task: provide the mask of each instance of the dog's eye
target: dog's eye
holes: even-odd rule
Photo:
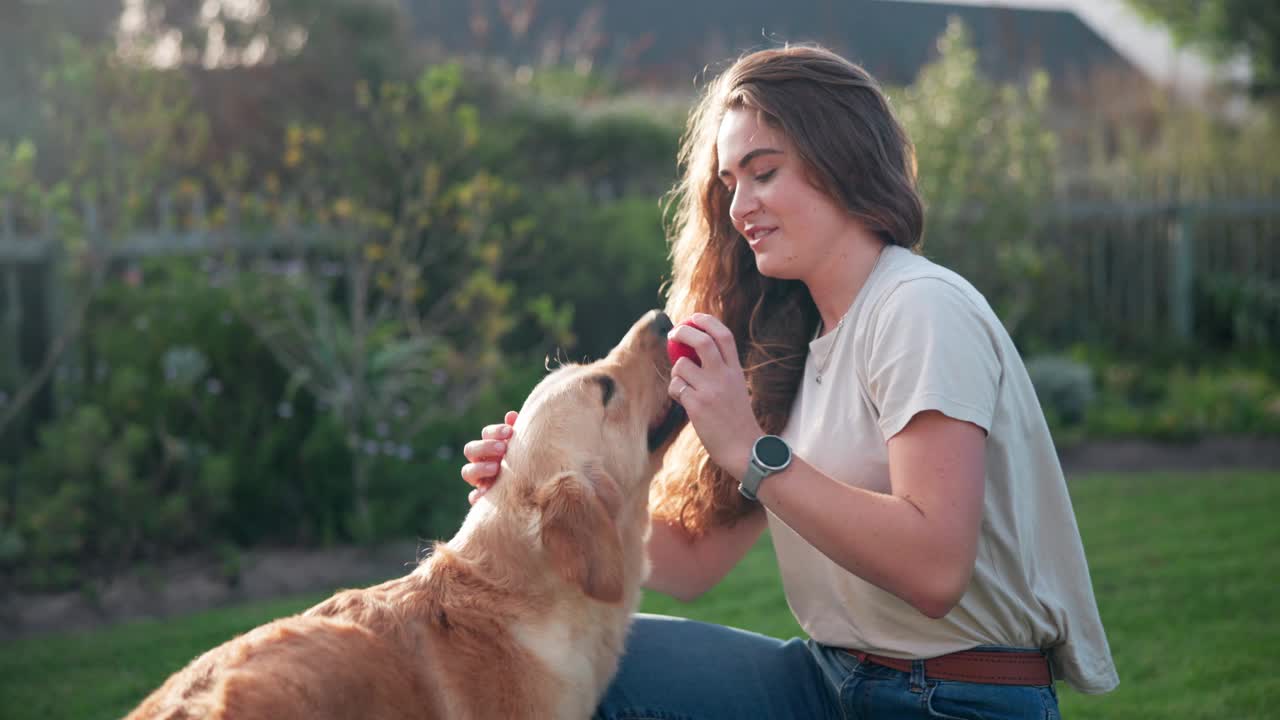
[[[615,381],[609,376],[602,375],[592,378],[601,385],[602,391],[602,396],[603,404],[607,406],[615,393],[616,387]]]

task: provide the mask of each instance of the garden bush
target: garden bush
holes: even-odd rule
[[[60,401],[70,409],[39,429],[39,445],[10,464],[0,464],[0,475],[17,477],[16,524],[0,528],[0,561],[20,587],[55,588],[111,573],[131,564],[188,552],[221,553],[225,548],[271,543],[318,545],[355,540],[349,465],[355,452],[369,456],[372,468],[371,505],[373,532],[371,539],[443,536],[466,510],[466,490],[457,477],[461,445],[531,387],[543,370],[526,364],[510,368],[465,413],[427,427],[411,438],[394,442],[374,435],[353,448],[330,412],[289,382],[289,377],[235,311],[231,291],[193,261],[180,259],[145,263],[129,273],[138,283],[111,283],[92,311],[93,323],[59,383]]]
[[[1117,363],[1102,369],[1100,392],[1096,406],[1088,417],[1087,432],[1094,437],[1143,437],[1170,440],[1187,440],[1216,435],[1280,435],[1280,382],[1261,371],[1229,367],[1203,367],[1193,370],[1179,365],[1166,370],[1130,363]]]
[[[1026,368],[1034,386],[1041,406],[1051,426],[1069,428],[1078,427],[1084,423],[1095,395],[1092,369],[1084,363],[1062,356],[1042,356],[1027,359]]]

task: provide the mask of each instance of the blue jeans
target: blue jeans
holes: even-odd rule
[[[633,623],[619,671],[596,713],[597,720],[683,720],[804,718],[842,720],[885,718],[949,718],[1005,720],[1015,718],[1060,719],[1057,698],[1053,687],[1010,686],[923,679],[922,663],[916,663],[912,674],[860,661],[845,651],[798,639],[784,641],[725,627],[675,618],[640,614]]]

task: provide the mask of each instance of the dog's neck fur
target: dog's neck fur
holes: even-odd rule
[[[606,603],[595,600],[580,591],[564,592],[564,578],[548,565],[538,533],[540,516],[529,489],[533,486],[520,481],[515,469],[504,466],[501,480],[471,509],[458,533],[447,543],[438,544],[434,553],[414,572],[427,584],[438,584],[434,595],[441,600],[425,620],[433,624],[475,623],[493,648],[502,646],[523,657],[520,663],[537,662],[560,680],[555,686],[542,688],[556,697],[559,708],[554,717],[587,717],[615,670],[631,617],[640,602],[642,582],[649,572],[646,545],[648,532],[647,485],[623,495],[616,520],[622,542],[625,583],[621,603]],[[516,600],[528,611],[506,617],[476,614],[473,603],[496,609],[507,606],[507,602],[475,603],[473,594],[464,608],[456,605],[447,585],[465,582],[470,592]]]
[[[511,569],[528,570],[528,575],[518,579],[526,589],[553,579],[554,574],[542,571],[540,542],[538,531],[539,512],[531,497],[531,485],[525,481],[518,469],[504,462],[499,481],[475,503],[459,530],[444,546],[478,574],[501,586],[515,580],[490,576],[510,574]],[[630,568],[640,565],[645,570],[639,573],[627,572],[626,577],[639,579],[634,588],[624,587],[624,600],[634,594],[648,574],[646,545],[649,531],[647,483],[637,491],[623,494],[616,521],[624,552],[624,562]],[[520,522],[495,521],[498,515],[521,518]]]

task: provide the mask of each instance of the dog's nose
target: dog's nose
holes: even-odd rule
[[[664,312],[660,310],[655,310],[653,319],[650,326],[654,333],[664,338],[673,329],[673,323],[669,316]]]

